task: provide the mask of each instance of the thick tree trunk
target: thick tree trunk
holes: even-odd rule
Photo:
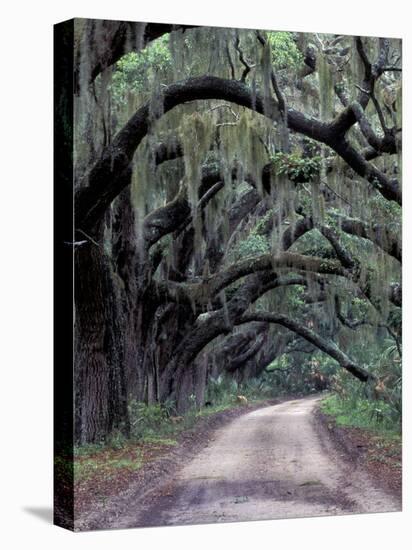
[[[110,261],[99,243],[90,242],[79,247],[76,253],[75,264],[76,279],[75,284],[76,319],[75,323],[76,337],[75,371],[76,381],[76,417],[75,424],[76,440],[80,443],[98,442],[105,438],[111,430],[118,428],[127,434],[129,430],[127,407],[122,335],[122,318],[119,306],[119,293],[114,282]]]
[[[147,249],[144,243],[138,243],[136,229],[136,221],[132,203],[130,186],[122,191],[115,204],[112,231],[112,250],[113,260],[119,282],[124,289],[124,297],[122,304],[124,323],[124,331],[123,336],[125,375],[127,382],[127,396],[129,400],[147,401],[151,403],[155,400],[154,379],[152,369],[152,359],[151,332],[153,324],[153,320],[157,305],[151,301],[148,295],[149,267]]]

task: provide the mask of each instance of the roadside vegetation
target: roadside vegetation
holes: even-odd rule
[[[321,418],[335,441],[342,444],[351,460],[361,465],[378,481],[379,485],[386,487],[389,491],[399,495],[402,489],[402,421],[401,360],[398,348],[388,344],[372,366],[378,380],[373,384],[361,386],[353,383],[352,377],[343,375],[335,376],[330,393],[322,400],[320,408]]]
[[[334,417],[338,425],[367,429],[385,435],[400,436],[402,428],[402,375],[400,349],[388,340],[385,340],[383,349],[375,350],[375,360],[369,369],[376,375],[373,383],[362,385],[356,384],[352,377],[341,371],[334,375],[332,387],[333,393],[324,400],[322,404],[323,412]]]
[[[178,443],[179,436],[182,432],[193,430],[202,418],[231,409],[245,407],[237,398],[240,394],[246,398],[249,405],[254,405],[275,397],[275,392],[264,381],[256,379],[249,380],[247,384],[238,384],[227,377],[220,376],[210,380],[204,406],[199,408],[193,395],[191,408],[184,415],[178,415],[174,401],[149,405],[142,402],[132,401],[129,405],[129,413],[131,421],[131,437],[126,439],[121,430],[114,431],[107,440],[94,444],[88,444],[75,447],[74,458],[74,477],[78,488],[100,477],[110,481],[120,475],[137,471],[146,463],[162,456]]]

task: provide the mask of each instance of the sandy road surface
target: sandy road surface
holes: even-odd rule
[[[400,510],[401,504],[394,497],[375,487],[365,473],[357,470],[340,457],[326,435],[321,435],[314,421],[313,411],[319,398],[312,397],[287,402],[253,411],[238,418],[216,432],[206,448],[178,471],[174,479],[159,488],[143,502],[130,503],[130,507],[115,519],[113,527],[131,527],[136,526],[190,524],[342,514],[351,513],[393,511]]]

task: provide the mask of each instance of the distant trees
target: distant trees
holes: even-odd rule
[[[286,348],[278,345],[289,334],[323,351],[362,382],[375,376],[366,362],[359,364],[344,336],[349,329],[377,347],[383,330],[400,342],[400,322],[396,312],[401,305],[400,261],[401,150],[400,49],[399,40],[325,35],[315,35],[101,21],[75,20],[75,240],[75,311],[76,437],[80,443],[101,440],[115,427],[129,433],[127,405],[131,398],[151,403],[173,399],[181,412],[187,408],[190,394],[202,405],[209,375],[220,371],[260,373]]]

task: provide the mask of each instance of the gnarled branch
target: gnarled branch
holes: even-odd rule
[[[329,355],[339,363],[339,365],[361,381],[366,382],[374,378],[372,374],[367,371],[363,368],[357,365],[343,352],[333,343],[321,337],[321,336],[305,326],[289,318],[284,315],[267,312],[257,312],[255,313],[247,313],[242,316],[237,324],[241,324],[258,321],[279,324],[298,334],[312,344]]]

